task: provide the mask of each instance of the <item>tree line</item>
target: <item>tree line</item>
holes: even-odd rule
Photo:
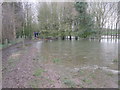
[[[2,37],[1,42],[3,43],[7,40],[8,42],[13,41],[17,38],[27,38],[32,39],[34,34],[32,33],[34,32],[38,32],[40,33],[39,37],[44,39],[47,38],[59,38],[59,37],[64,40],[68,35],[70,40],[71,40],[73,35],[77,41],[78,38],[101,38],[102,35],[113,36],[115,35],[117,39],[118,33],[118,22],[119,24],[118,15],[118,3],[116,2],[41,2],[34,4],[36,3],[28,2],[4,2],[1,4],[2,10]],[[38,7],[34,8],[34,6],[35,5]]]

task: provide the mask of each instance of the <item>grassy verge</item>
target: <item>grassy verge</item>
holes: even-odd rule
[[[14,41],[9,42],[11,43],[1,44],[0,42],[0,51],[2,49],[10,46],[18,43],[23,41],[23,39],[21,38],[17,39]]]

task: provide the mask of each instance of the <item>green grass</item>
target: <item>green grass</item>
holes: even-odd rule
[[[55,58],[53,59],[53,63],[57,63],[61,61],[59,60],[61,59]]]
[[[55,83],[54,82],[54,81],[48,78],[44,78],[51,84]]]
[[[18,58],[14,59],[12,58],[8,60],[8,64],[10,64],[10,65],[19,60]]]
[[[22,41],[24,40],[21,38],[19,39],[14,40],[16,41],[11,41],[8,43],[4,44],[0,44],[0,49],[5,48],[11,45],[13,45]]]
[[[113,62],[117,63],[118,61],[118,59],[114,59]]]
[[[6,67],[2,67],[2,71],[6,71],[8,69]]]
[[[89,76],[93,78],[94,80],[96,76],[94,75],[96,74],[91,73]]]
[[[74,82],[68,79],[64,79],[63,82],[64,84],[71,88],[74,88],[76,86]]]
[[[38,88],[38,80],[34,80],[29,83],[29,84],[31,88]]]
[[[9,59],[8,62],[10,65],[16,60],[13,59]]]
[[[91,84],[93,82],[91,80],[87,79],[84,78],[83,81],[84,82],[88,84]]]
[[[0,49],[5,48],[10,45],[6,44],[0,44]]]
[[[41,74],[45,71],[43,69],[39,69],[35,71],[33,75],[34,76],[41,76]]]
[[[84,71],[80,70],[79,71],[80,74],[84,74]]]
[[[107,75],[112,77],[113,75],[113,73],[106,73]]]
[[[15,63],[19,61],[19,59],[18,58],[14,59],[12,59],[12,58],[8,60],[8,64],[10,67],[11,68],[15,67],[17,64]]]
[[[2,46],[4,45],[0,44],[0,48],[4,47]]]

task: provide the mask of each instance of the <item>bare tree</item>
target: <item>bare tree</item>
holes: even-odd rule
[[[0,43],[2,43],[2,2],[0,2]]]
[[[94,18],[95,24],[95,28],[98,29],[98,33],[100,37],[103,31],[104,33],[106,29],[107,30],[107,34],[109,30],[107,29],[112,29],[115,27],[113,26],[116,22],[116,18],[115,20],[117,13],[117,2],[92,2],[88,4],[90,5],[89,6],[88,11],[90,14],[91,12]]]
[[[17,31],[21,29],[23,20],[23,16],[21,12],[22,12],[23,8],[22,10],[22,6],[21,2],[3,2],[2,5],[2,18],[3,16],[2,21],[2,38],[3,42],[6,40],[10,41],[9,42],[16,39],[16,35]]]

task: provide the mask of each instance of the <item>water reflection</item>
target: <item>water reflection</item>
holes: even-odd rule
[[[34,46],[38,49],[38,53],[42,52],[41,51],[41,49],[42,41],[39,41],[35,43]]]
[[[90,40],[81,40],[75,41],[77,40],[71,40],[73,41],[68,40],[60,41],[62,40],[54,41],[42,42],[38,42],[36,43],[36,47],[37,47],[39,51],[39,55],[43,58],[43,61],[48,62],[52,62],[54,58],[56,58],[60,60],[60,64],[67,66],[71,66],[71,67],[75,66],[90,65],[97,65],[103,67],[110,66],[114,59],[118,59],[118,40],[114,41],[115,40],[110,41],[106,41],[106,39],[100,41],[102,42],[100,42],[96,40],[88,41]],[[114,65],[111,67],[115,69],[117,68],[117,64],[115,65]]]

